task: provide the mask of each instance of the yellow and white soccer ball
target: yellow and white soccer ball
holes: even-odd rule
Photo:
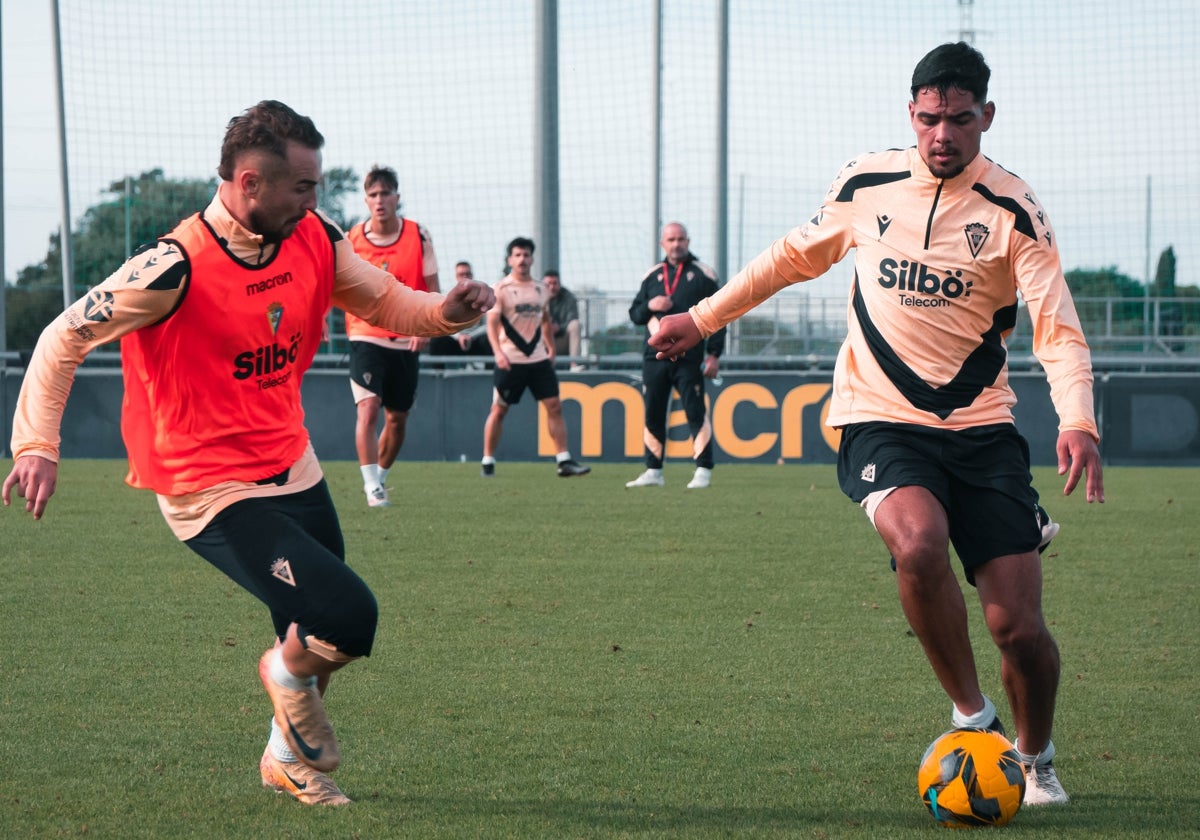
[[[1019,810],[1025,793],[1026,783],[1023,766],[1015,748],[1002,734],[984,729],[962,728],[949,731],[940,736],[926,750],[918,770],[919,795],[935,820],[942,825],[949,827],[1001,826],[1011,820]]]

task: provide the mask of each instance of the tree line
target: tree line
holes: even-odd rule
[[[113,272],[129,257],[129,251],[170,231],[177,222],[208,205],[217,188],[217,179],[168,179],[160,167],[113,183],[102,193],[106,198],[86,210],[71,236],[76,298]],[[20,269],[14,283],[6,289],[8,349],[32,349],[41,331],[62,309],[62,244],[60,232],[50,235],[45,259]],[[1065,273],[1068,284],[1075,298],[1119,298],[1143,301],[1148,291],[1141,282],[1110,267],[1095,269],[1073,269]],[[333,168],[325,172],[319,202],[321,209],[345,230],[358,220],[346,215],[345,200],[357,190],[360,178],[351,168]],[[1148,295],[1156,298],[1200,298],[1200,287],[1176,285],[1176,256],[1170,245],[1160,255]],[[1168,308],[1164,313],[1166,334],[1180,335],[1199,329],[1200,325],[1185,323],[1182,313]],[[1138,306],[1121,307],[1113,316],[1141,329],[1143,314]],[[775,326],[757,317],[742,329],[767,336],[780,334]],[[625,350],[628,336],[613,334],[613,346]],[[604,336],[594,336],[593,351],[604,355]]]

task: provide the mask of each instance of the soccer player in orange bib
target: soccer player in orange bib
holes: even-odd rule
[[[405,440],[408,416],[415,399],[419,378],[419,352],[428,346],[428,338],[397,334],[347,312],[345,317],[346,331],[350,346],[350,368],[351,388],[356,404],[355,442],[368,506],[385,507],[390,504],[385,480]],[[424,226],[401,216],[397,174],[388,167],[374,166],[364,178],[365,201],[370,213],[368,220],[355,225],[346,233],[359,256],[393,274],[397,281],[419,291],[439,292],[438,265],[431,238]],[[382,429],[378,428],[381,408],[383,415]]]
[[[650,341],[661,358],[674,358],[789,285],[818,277],[855,249],[847,336],[837,360],[827,422],[842,430],[837,472],[844,493],[861,505],[896,561],[900,604],[952,706],[952,725],[1002,729],[993,702],[981,692],[969,637],[965,599],[949,563],[952,544],[977,595],[1001,661],[1001,672],[1027,777],[1026,805],[1069,801],[1056,775],[1051,735],[1060,669],[1059,652],[1042,615],[1040,554],[1046,526],[1030,476],[1028,447],[1014,426],[1005,337],[1014,327],[1020,294],[1033,322],[1033,350],[1046,371],[1059,420],[1058,468],[1069,494],[1084,477],[1087,501],[1104,501],[1089,352],[1059,261],[1054,231],[1029,185],[980,154],[981,134],[990,128],[997,108],[986,98],[990,71],[979,51],[962,42],[938,46],[919,61],[912,76],[909,111],[916,147],[861,155],[843,166],[814,216],[767,248],[717,293],[684,313],[666,317]]]
[[[259,660],[258,673],[273,706],[271,733],[259,765],[263,784],[308,804],[342,805],[350,801],[328,775],[340,763],[340,752],[321,699],[335,670],[371,652],[379,613],[373,593],[348,564],[336,511],[304,424],[300,380],[314,358],[329,305],[339,306],[374,324],[409,335],[446,335],[476,322],[495,300],[486,284],[460,282],[446,296],[414,291],[356,255],[344,233],[316,208],[323,138],[311,120],[278,101],[263,101],[229,121],[221,152],[218,192],[208,206],[138,253],[44,329],[28,367],[13,420],[13,467],[0,492],[7,507],[15,491],[36,520],[43,515],[56,486],[62,415],[78,364],[98,345],[120,339],[124,382],[122,432],[129,459],[128,484],[156,492],[161,511],[177,538],[268,606],[276,639]]]

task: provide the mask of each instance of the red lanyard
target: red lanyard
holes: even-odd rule
[[[673,281],[668,282],[668,263],[664,262],[662,275],[664,291],[667,296],[673,296],[679,282],[681,273],[685,264],[681,263],[676,267]]]

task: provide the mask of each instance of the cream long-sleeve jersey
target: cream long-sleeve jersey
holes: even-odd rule
[[[1033,352],[1046,371],[1061,430],[1079,429],[1097,439],[1090,354],[1061,267],[1054,232],[1039,201],[1025,182],[979,154],[960,175],[945,180],[933,176],[915,148],[862,155],[844,165],[814,216],[769,246],[718,292],[689,310],[703,336],[709,336],[785,287],[820,276],[854,249],[854,273],[848,308],[848,332],[837,359],[828,423],[837,427],[864,421],[888,421],[955,429],[1011,421],[1015,396],[1008,380],[1006,339],[1017,322],[1018,294],[1028,308],[1033,327]]]

